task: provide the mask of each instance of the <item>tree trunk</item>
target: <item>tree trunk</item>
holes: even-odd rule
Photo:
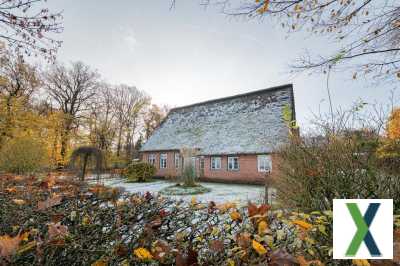
[[[84,181],[86,170],[88,160],[89,156],[89,154],[85,154],[84,157],[83,166],[82,170],[81,181]]]

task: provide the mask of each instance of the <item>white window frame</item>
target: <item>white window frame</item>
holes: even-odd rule
[[[160,154],[160,169],[163,169],[167,168],[167,159],[168,157],[166,153],[162,153],[164,154]]]
[[[154,154],[149,154],[148,157],[148,163],[154,165],[155,165],[156,161],[156,155]]]
[[[204,156],[201,156],[200,159],[199,164],[199,168],[202,170],[204,170],[205,166],[205,160]]]
[[[177,169],[180,167],[180,155],[179,153],[175,153],[174,158],[174,162],[176,170]]]
[[[222,158],[218,156],[214,156],[210,158],[210,166],[211,170],[220,170],[221,168],[222,162]]]
[[[239,157],[237,156],[230,156],[228,157],[228,161],[227,165],[228,171],[238,171],[240,170]],[[235,158],[237,163],[235,166]],[[231,162],[232,161],[234,162]]]
[[[258,172],[271,172],[272,170],[272,159],[270,155],[258,155],[257,158]]]

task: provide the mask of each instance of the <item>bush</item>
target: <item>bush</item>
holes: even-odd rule
[[[156,171],[156,169],[154,165],[144,162],[133,162],[125,169],[124,174],[130,181],[144,182],[146,181],[155,175]]]
[[[306,137],[293,139],[291,143],[283,147],[280,152],[279,168],[276,185],[278,190],[279,202],[288,207],[295,207],[304,210],[331,210],[333,198],[393,198],[396,211],[400,209],[400,180],[388,166],[383,167],[376,150],[379,145],[379,138],[370,138],[337,134],[330,136]]]
[[[19,174],[32,173],[40,170],[46,166],[47,160],[47,155],[45,147],[42,142],[34,138],[26,136],[14,138],[7,142],[5,144],[0,151],[0,169],[7,172]]]

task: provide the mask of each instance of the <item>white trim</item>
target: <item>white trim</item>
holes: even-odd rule
[[[270,155],[258,155],[257,158],[257,162],[258,172],[271,172],[272,170],[272,160]]]
[[[148,163],[154,165],[155,165],[156,161],[156,155],[154,154],[148,154],[148,158],[146,159],[148,159]]]
[[[228,157],[228,161],[227,165],[228,171],[238,171],[240,170],[239,157],[237,156],[230,156]],[[236,160],[236,165],[235,163]]]
[[[222,158],[218,156],[214,156],[210,158],[210,169],[213,170],[220,170],[221,168],[222,162]]]
[[[165,153],[161,154],[160,155],[160,169],[164,169],[167,168],[167,154]]]

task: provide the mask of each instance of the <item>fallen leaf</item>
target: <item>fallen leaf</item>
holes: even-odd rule
[[[255,240],[252,240],[252,247],[259,255],[263,255],[267,253],[267,251],[264,246]]]
[[[19,245],[23,238],[24,237],[20,235],[14,236],[16,237],[11,237],[8,235],[3,235],[5,236],[0,236],[0,257],[8,258],[9,256],[14,255],[17,250],[19,246]]]
[[[12,200],[15,204],[20,205],[24,205],[25,203],[25,201],[21,199],[14,199]]]
[[[224,245],[222,241],[220,240],[212,240],[210,246],[211,250],[215,252],[222,252],[224,249]]]
[[[231,212],[230,215],[231,219],[234,221],[241,221],[241,216],[239,212],[235,210]]]
[[[64,225],[61,225],[60,221],[59,223],[52,223],[48,224],[48,231],[49,239],[52,240],[57,239],[61,239],[68,235],[68,227]]]
[[[270,206],[266,204],[262,204],[258,207],[254,204],[250,202],[249,201],[248,206],[249,217],[254,217],[252,216],[260,215],[261,216],[266,215],[267,212],[270,208]]]
[[[266,231],[268,227],[267,223],[265,221],[261,221],[260,223],[259,221],[258,228],[258,235],[262,236],[265,235]]]
[[[52,207],[60,204],[62,200],[62,197],[59,195],[55,195],[51,197],[44,201],[42,201],[38,202],[38,210],[45,210]]]
[[[312,228],[312,224],[306,222],[301,220],[294,220],[292,223],[299,226],[301,228],[305,230],[310,230],[308,229]]]
[[[138,248],[134,250],[134,254],[138,259],[143,261],[152,260],[153,258],[153,257],[149,251],[145,248]]]

